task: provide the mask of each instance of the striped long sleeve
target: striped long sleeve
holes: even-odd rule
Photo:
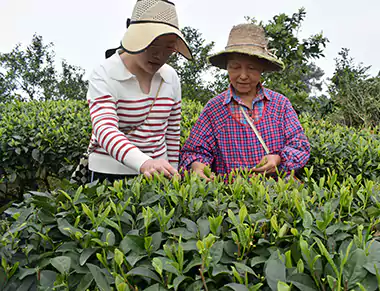
[[[125,133],[121,131],[119,127],[120,115],[118,114],[117,107],[116,92],[112,92],[112,90],[102,77],[95,72],[91,77],[89,81],[89,88],[87,96],[87,99],[89,103],[91,120],[93,129],[93,135],[92,140],[96,140],[97,144],[109,155],[123,164],[139,172],[141,165],[151,157],[144,153],[132,143],[127,137]]]
[[[178,168],[179,157],[180,143],[180,136],[181,114],[181,88],[179,79],[177,79],[177,83],[175,87],[174,94],[176,98],[171,111],[170,115],[168,119],[168,126],[165,138],[166,138],[167,150],[168,159],[172,166],[176,169]]]

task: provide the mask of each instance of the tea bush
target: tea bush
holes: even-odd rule
[[[91,126],[89,119],[88,107],[84,101],[54,101],[40,102],[34,101],[32,102],[17,102],[10,104],[0,104],[0,179],[2,171],[7,182],[0,184],[0,191],[7,192],[7,187],[12,186],[17,189],[19,193],[24,193],[24,190],[36,189],[38,180],[47,183],[47,177],[54,176],[61,178],[67,177],[73,166],[74,162],[78,161],[81,154],[88,144],[91,131]]]
[[[237,290],[380,290],[380,184],[360,177],[350,177],[339,183],[336,172],[318,181],[306,176],[306,184],[300,184],[292,179],[286,182],[258,177],[249,180],[244,176],[231,177],[227,184],[220,179],[207,183],[194,176],[186,175],[183,181],[168,180],[160,176],[148,181],[140,176],[132,180],[116,182],[112,185],[92,183],[76,189],[70,188],[53,192],[31,192],[25,195],[24,201],[6,210],[6,220],[0,222],[0,290],[148,290]]]
[[[25,190],[36,190],[41,183],[48,185],[50,175],[60,179],[69,177],[80,156],[87,148],[91,132],[91,128],[88,107],[84,101],[56,101],[36,102],[5,104],[0,104],[0,181],[2,177],[5,181],[0,183],[0,196],[10,192],[9,188],[15,190],[22,195]],[[365,178],[376,179],[380,176],[380,141],[379,128],[370,128],[358,129],[340,126],[334,126],[330,123],[325,121],[314,121],[311,117],[303,116],[301,120],[311,144],[311,158],[307,167],[314,166],[313,177],[319,179],[332,170],[336,171],[340,180],[347,175],[356,176],[360,174]],[[187,138],[203,107],[198,101],[184,101],[181,140],[182,145]]]

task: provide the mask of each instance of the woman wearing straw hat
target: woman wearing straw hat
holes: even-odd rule
[[[189,59],[193,58],[186,42],[178,27],[177,13],[173,3],[166,0],[138,0],[134,8],[131,19],[127,23],[127,30],[121,42],[121,46],[111,55],[107,53],[107,58],[104,63],[95,69],[89,79],[88,99],[93,130],[89,148],[88,167],[93,180],[106,178],[111,181],[131,175],[144,174],[148,177],[155,173],[163,173],[168,177],[177,174],[180,135],[181,91],[179,78],[173,68],[166,64],[172,53],[177,52]]]
[[[212,65],[227,70],[231,86],[224,92],[210,100],[203,110],[198,120],[192,129],[189,137],[181,150],[180,157],[180,168],[194,171],[205,179],[204,168],[209,165],[215,174],[227,174],[236,169],[251,169],[257,173],[275,174],[278,170],[286,173],[303,167],[309,159],[310,146],[291,103],[285,96],[263,87],[260,81],[262,72],[277,71],[282,70],[284,65],[278,58],[268,50],[264,30],[261,26],[250,24],[243,24],[232,27],[227,46],[224,51],[208,58]]]

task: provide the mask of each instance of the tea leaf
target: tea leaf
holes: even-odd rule
[[[367,270],[371,273],[371,274],[376,275],[376,272],[375,265],[380,266],[380,242],[376,241],[377,240],[372,240],[369,244],[368,255],[365,264],[362,266]]]
[[[160,278],[153,272],[150,270],[146,268],[141,267],[137,267],[131,270],[127,273],[127,276],[139,276],[151,279],[157,282],[160,282]]]
[[[34,274],[38,271],[34,268],[30,269],[22,268],[20,268],[19,277],[20,280],[22,280],[26,277]]]
[[[244,205],[240,208],[239,213],[240,224],[242,224],[243,223],[248,214],[248,213],[247,209],[245,205]]]
[[[213,267],[212,272],[212,276],[215,277],[221,274],[226,274],[230,275],[232,274],[230,270],[227,266],[221,264],[217,264]]]
[[[273,215],[270,220],[271,224],[271,225],[276,232],[279,232],[279,227],[277,221],[277,215]]]
[[[202,263],[202,261],[200,257],[195,257],[191,262],[187,264],[183,272],[185,274],[190,271],[193,267],[198,266],[200,266]]]
[[[223,217],[222,216],[212,217],[209,216],[208,218],[210,226],[210,228],[211,232],[215,235],[218,235],[220,230],[220,225],[221,225],[223,221]]]
[[[114,259],[116,263],[119,267],[122,265],[124,259],[124,255],[120,250],[116,248],[114,251]]]
[[[274,253],[268,260],[265,264],[264,269],[265,276],[267,280],[268,284],[274,291],[277,287],[277,282],[279,281],[286,282],[286,270],[284,262],[283,262],[278,258],[277,253]]]
[[[348,288],[354,288],[356,285],[356,283],[360,282],[365,278],[367,274],[367,270],[363,268],[363,266],[366,262],[366,258],[364,250],[360,249],[355,249],[350,255],[347,261],[347,263],[343,271],[344,278],[348,281]]]
[[[197,224],[189,219],[185,218],[181,218],[181,222],[185,223],[186,225],[187,230],[191,232],[196,234],[198,231],[198,229]]]
[[[259,264],[265,263],[267,260],[267,258],[265,257],[260,256],[252,258],[251,263],[251,267],[254,267]]]
[[[69,236],[72,234],[76,234],[74,233],[78,232],[82,234],[83,234],[83,232],[77,228],[74,227],[68,223],[66,219],[62,218],[58,218],[57,220],[58,228],[62,234],[67,235],[65,236]]]
[[[87,261],[89,257],[95,253],[98,249],[96,248],[91,248],[89,249],[84,249],[80,256],[79,261],[80,265],[83,266]]]
[[[236,269],[235,267],[231,266],[232,273],[237,281],[241,284],[245,283],[244,282],[243,279]]]
[[[112,227],[119,232],[119,234],[123,237],[124,234],[123,234],[122,230],[118,224],[108,218],[105,218],[104,222],[111,227]]]
[[[197,223],[199,230],[199,238],[202,239],[207,236],[210,232],[210,225],[208,219],[204,219],[200,218],[201,219],[198,219]]]
[[[146,291],[167,291],[167,289],[166,289],[159,284],[157,284],[159,283],[155,284],[143,290]]]
[[[305,291],[314,291],[318,290],[318,289],[313,280],[309,275],[303,273],[301,274],[294,274],[289,276],[288,282],[293,284],[295,286],[300,290]]]
[[[331,256],[328,252],[327,250],[320,240],[320,239],[315,237],[314,239],[317,243],[320,250],[322,254],[327,260],[333,269],[337,277],[339,277],[339,273],[336,265],[333,260]]]
[[[177,291],[181,283],[185,281],[185,280],[192,279],[189,277],[185,276],[181,275],[181,276],[176,277],[173,281],[174,290]]]
[[[245,285],[241,284],[233,283],[228,283],[230,284],[226,284],[225,287],[227,287],[235,291],[249,291],[249,290]]]
[[[40,286],[44,286],[44,287],[53,289],[54,288],[54,284],[56,280],[57,276],[57,273],[53,271],[47,270],[42,270],[40,273],[39,278],[40,278],[39,282]]]
[[[50,260],[50,263],[62,274],[68,274],[70,270],[71,266],[71,258],[66,256],[58,256],[60,257],[56,257]]]
[[[179,237],[181,236],[183,238],[187,240],[196,238],[196,233],[193,233],[189,231],[185,228],[181,227],[177,228],[174,228],[170,230],[166,231],[167,234]]]
[[[303,223],[303,227],[306,229],[310,228],[312,226],[313,222],[313,218],[311,214],[309,213],[311,212],[306,211],[304,212]]]
[[[240,270],[238,271],[248,273],[255,276],[256,277],[257,277],[256,273],[249,267],[244,264],[236,262],[234,262],[234,264],[237,270]]]
[[[111,291],[111,289],[104,275],[99,267],[95,265],[89,263],[85,264],[87,265],[93,277],[94,278],[98,288],[102,291]]]
[[[152,261],[152,265],[157,273],[161,276],[162,276],[163,268],[163,263],[161,259],[157,257],[154,257]]]
[[[210,255],[214,264],[218,264],[223,254],[224,242],[222,241],[216,241],[212,246],[210,250]]]
[[[79,291],[86,291],[90,286],[94,278],[93,277],[92,273],[88,273],[84,276],[83,276],[76,290]]]
[[[142,237],[133,235],[126,235],[122,241],[120,243],[119,247],[123,252],[125,254],[132,250],[137,254],[141,254],[145,253],[144,240]]]
[[[280,291],[289,291],[291,290],[290,286],[285,283],[286,282],[279,281],[277,284],[277,290]]]
[[[261,287],[265,284],[261,283],[259,283],[249,288],[249,291],[256,291],[261,290]]]
[[[146,257],[146,255],[139,255],[135,253],[133,251],[125,257],[126,261],[128,262],[130,266],[134,267],[138,261],[139,262],[142,259]]]

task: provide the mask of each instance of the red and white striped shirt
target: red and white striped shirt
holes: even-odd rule
[[[121,60],[120,55],[116,53],[105,61],[102,65],[95,69],[90,77],[87,98],[89,105],[93,130],[89,148],[90,153],[89,160],[89,167],[91,171],[110,174],[138,174],[142,164],[149,159],[167,159],[177,170],[178,164],[180,140],[181,105],[181,93],[180,82],[177,74],[173,68],[166,64],[160,68],[153,78],[149,94],[142,93],[136,77],[129,72]],[[162,79],[163,81],[159,94],[152,108],[150,109]]]

